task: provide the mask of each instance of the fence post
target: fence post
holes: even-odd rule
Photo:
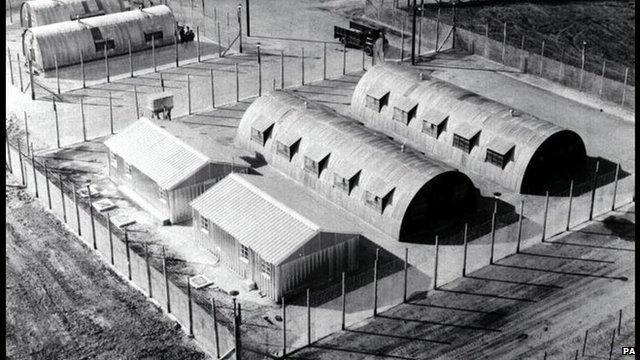
[[[327,76],[326,59],[326,42],[323,42],[323,80],[326,80]]]
[[[593,218],[593,212],[597,182],[597,178],[599,170],[599,161],[597,161],[593,177],[592,184],[591,198],[589,216],[589,220],[590,222]]]
[[[526,70],[524,67],[524,60],[525,56],[524,49],[525,37],[524,33],[521,37],[520,56],[520,67],[522,72],[526,72]]]
[[[564,58],[565,54],[565,50],[566,49],[562,48],[560,62],[560,73],[559,80],[562,84],[563,78],[564,80],[565,69]]]
[[[109,90],[109,111],[110,129],[110,134],[114,134],[113,114],[112,93],[111,90],[110,92]]]
[[[9,2],[9,11],[10,23],[13,24],[13,14],[11,0],[7,1]]]
[[[516,254],[520,253],[521,242],[522,234],[522,223],[524,215],[524,205],[525,201],[521,200],[520,206],[520,210],[518,218],[518,230],[517,241]]]
[[[92,196],[90,186],[91,185],[87,185],[88,199],[90,216],[90,220],[92,233],[93,247],[94,250],[97,250],[97,243],[95,229],[94,218],[92,200]]]
[[[82,236],[81,227],[80,216],[79,209],[79,205],[77,199],[77,192],[75,187],[75,183],[72,182],[73,201],[75,205],[76,216],[77,224],[77,230],[78,236]]]
[[[435,238],[435,255],[434,270],[433,285],[433,289],[436,290],[437,288],[437,278],[438,262],[439,248],[438,235],[436,235]]]
[[[623,93],[622,97],[621,106],[624,107],[625,99],[626,95],[626,91],[628,78],[628,72],[629,70],[627,66],[625,69],[625,76],[623,89]]]
[[[14,78],[12,61],[11,56],[11,52],[9,48],[7,48],[8,54],[8,60],[10,72],[11,81],[11,85],[14,85]]]
[[[342,310],[341,315],[341,330],[345,330],[346,324],[345,318],[346,308],[346,279],[345,272],[342,272],[341,281],[341,288],[342,292],[341,299]]]
[[[187,83],[188,101],[188,114],[190,115],[192,114],[191,95],[190,76],[190,74],[187,74]]]
[[[285,297],[282,297],[281,302],[282,300],[282,314],[283,327],[282,329],[283,333],[282,340],[283,338],[283,343],[282,356],[285,357],[286,355],[287,340],[286,337],[286,308]]]
[[[484,49],[484,57],[488,58],[489,51],[488,51],[489,33],[489,23],[485,24],[485,30]]]
[[[503,65],[505,62],[506,45],[507,31],[507,24],[508,23],[504,22],[503,27],[503,39],[501,53],[501,58]]]
[[[7,164],[11,173],[13,173],[12,163],[11,158],[11,149],[8,138],[8,136],[5,132],[5,137],[7,149]]]
[[[439,37],[440,13],[440,9],[438,6],[437,11],[436,20],[435,39],[435,51],[437,54],[438,49]]]
[[[175,59],[176,67],[179,67],[179,55],[178,44],[177,37],[178,39],[177,30],[177,26],[178,25],[174,26],[174,47]]]
[[[30,155],[32,151],[29,146],[31,143],[29,139],[29,135],[28,118],[26,111],[24,111],[24,117],[25,133],[26,139],[25,139],[27,146],[27,155]]]
[[[128,51],[129,63],[130,73],[130,77],[134,77],[134,73],[132,57],[132,51],[131,40],[128,40]]]
[[[131,281],[132,279],[131,265],[130,256],[130,249],[128,235],[128,231],[126,227],[125,226],[124,233],[125,237],[126,255],[127,262],[128,276],[128,280]]]
[[[302,46],[301,51],[301,83],[304,87],[305,83],[305,76],[304,72],[305,68],[304,63],[304,49]]]
[[[216,21],[217,29],[217,42],[218,48],[219,58],[223,57],[221,40],[220,29],[220,25],[219,21]]]
[[[149,298],[153,298],[152,285],[151,276],[151,272],[149,258],[148,244],[146,242],[144,247],[145,255],[145,262],[147,275],[148,281],[148,292]]]
[[[43,162],[46,188],[48,203],[49,210],[52,210],[52,205],[50,192],[50,188],[48,172],[46,161],[45,159]]]
[[[620,165],[619,162],[616,166],[615,176],[613,193],[612,198],[612,204],[611,211],[613,211],[615,210],[616,198],[618,185],[619,175]]]
[[[260,45],[257,45],[257,51],[258,71],[258,96],[261,96],[262,92],[262,77],[261,62],[261,58]]]
[[[235,356],[236,360],[241,360],[241,333],[240,335],[241,315],[241,305],[239,302],[237,305],[237,314],[236,311],[236,301],[233,297],[234,307],[234,334]]]
[[[18,144],[19,161],[21,174],[22,184],[22,186],[26,186],[26,179],[24,169],[24,164],[22,156],[23,156],[21,149],[21,144],[19,140],[18,141],[17,146]]]
[[[463,242],[464,246],[463,253],[463,259],[462,276],[466,278],[466,270],[468,250],[468,223],[465,223],[464,228]]]
[[[30,57],[26,60],[28,60],[29,70],[30,81],[31,97],[32,100],[35,100],[35,84],[33,70],[33,62],[31,58]]]
[[[586,41],[583,41],[582,45],[581,60],[581,69],[579,85],[579,90],[581,91],[582,89],[584,76],[585,62],[585,53]]]
[[[492,214],[491,225],[491,240],[490,255],[490,259],[489,264],[493,264],[494,262],[494,256],[495,238],[495,234],[496,228],[495,230],[496,225],[497,207],[497,201],[496,199],[494,210]]]
[[[214,332],[215,342],[216,358],[220,358],[219,341],[219,336],[217,322],[216,307],[214,298],[212,296],[211,301],[211,303],[213,320]]]
[[[618,325],[617,330],[618,336],[620,335],[621,327],[622,310],[621,308],[619,311],[619,314]]]
[[[545,44],[545,40],[542,40],[541,51],[540,59],[539,76],[542,77],[543,70],[544,64],[544,56]]]
[[[165,284],[166,301],[167,311],[169,313],[171,313],[170,292],[168,276],[166,264],[166,252],[164,244],[162,247],[162,266],[163,276]],[[215,313],[214,315],[214,321],[215,319]]]
[[[17,57],[18,71],[20,83],[20,87],[21,93],[24,92],[24,88],[23,81],[21,65],[20,60],[20,55],[18,52]]]
[[[406,24],[406,16],[403,16],[403,19],[401,31],[401,51],[400,62],[402,62],[404,57],[404,45],[405,41],[404,36],[404,31]],[[364,47],[363,49],[363,71],[364,69]]]
[[[242,37],[242,29],[241,12],[242,6],[238,4],[237,10],[238,28],[239,52],[241,55],[243,50]]]
[[[197,61],[200,62],[201,62],[201,49],[199,31],[199,26],[196,26],[196,30],[197,46],[196,48],[197,52]]]
[[[588,334],[589,330],[587,329],[586,329],[583,343],[582,352],[582,357],[584,357],[587,343]]]
[[[603,60],[603,65],[602,69],[600,87],[599,92],[599,96],[602,97],[604,85],[604,78],[606,67],[606,60]]]
[[[187,283],[188,312],[189,330],[188,336],[192,338],[194,337],[193,330],[193,321],[192,302],[191,287],[189,278],[187,275],[186,279]]]
[[[156,35],[152,34],[151,45],[152,43],[152,61],[153,65],[154,73],[157,72],[157,65],[155,53],[155,36]]]
[[[111,213],[107,212],[107,228],[109,241],[110,257],[110,262],[113,267],[115,263],[114,260],[113,240],[113,236],[111,227],[110,214]]]
[[[80,99],[80,101],[81,119],[82,123],[83,139],[83,141],[87,142],[86,126],[85,122],[84,105],[84,101],[82,96]]]
[[[612,335],[610,345],[609,355],[608,359],[611,360],[613,353],[614,344],[615,338],[615,332],[616,334],[615,328],[612,333]]]
[[[379,248],[377,248],[376,251],[376,256],[374,262],[373,274],[374,278],[373,285],[373,317],[377,316],[377,309],[378,281],[378,275],[377,277],[378,270],[379,252]]]
[[[306,297],[307,317],[307,345],[311,345],[311,316],[310,295],[310,290],[311,289],[307,288],[306,293]]]
[[[236,94],[236,102],[239,102],[239,74],[238,63],[235,63],[235,80],[236,88],[235,86]]]
[[[109,66],[108,55],[107,46],[105,42],[104,52],[105,66],[106,73],[106,77],[107,83],[110,83],[110,71]]]
[[[60,185],[60,192],[62,203],[63,219],[64,223],[67,223],[66,204],[65,205],[64,192],[64,182],[63,184],[61,173],[58,173],[58,178]]]
[[[343,52],[342,75],[346,75],[346,56],[347,52],[346,41],[343,45]]]
[[[417,52],[418,58],[420,58],[421,50],[421,43],[422,23],[424,15],[424,0],[421,0],[420,9],[420,16],[418,22],[418,48]]]
[[[214,78],[214,70],[212,69],[210,69],[210,74],[211,92],[211,98],[212,108],[215,109],[215,97]]]
[[[546,232],[547,221],[548,215],[549,195],[549,191],[547,190],[545,194],[545,206],[543,222],[541,240],[541,242],[545,242]]]
[[[57,93],[60,94],[61,94],[60,80],[59,74],[59,70],[57,58],[57,56],[54,52],[54,62],[56,79],[57,87]]]
[[[569,196],[569,200],[567,218],[566,231],[569,231],[570,229],[571,214],[572,208],[573,192],[573,188],[574,182],[575,181],[571,180],[570,185]]]
[[[39,195],[38,186],[36,172],[37,172],[36,168],[36,164],[33,147],[33,146],[32,142],[30,145],[31,151],[31,158],[33,173],[34,182],[35,192],[35,197],[39,199]]]
[[[366,70],[365,63],[365,50],[363,47],[362,54],[362,70]]]
[[[280,65],[281,73],[281,80],[280,78],[281,85],[281,89],[284,89],[284,52],[285,51],[281,50],[280,58],[281,62],[280,60],[281,67]]]
[[[405,248],[404,267],[403,291],[403,303],[406,303],[407,299],[407,291],[408,283],[407,285],[408,279],[408,248]]]
[[[138,96],[137,89],[137,88],[134,84],[134,98],[136,114],[135,118],[136,120],[138,119],[140,115],[139,108]]]

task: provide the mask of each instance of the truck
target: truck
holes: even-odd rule
[[[345,28],[338,26],[334,26],[334,38],[336,38],[348,47],[363,49],[368,56],[372,55],[374,43],[380,36],[384,37],[384,33],[382,30],[371,27],[358,22],[350,21],[349,28]]]

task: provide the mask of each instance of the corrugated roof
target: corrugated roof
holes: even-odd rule
[[[377,99],[380,99],[389,93],[389,91],[388,89],[380,88],[373,88],[366,94]]]
[[[404,97],[400,97],[395,100],[394,105],[396,107],[401,110],[405,112],[408,112],[418,105],[418,102],[412,99]]]
[[[120,156],[128,163],[149,177],[162,188],[170,190],[208,164],[210,160],[204,155],[145,118],[140,119],[106,141],[105,145],[114,153]]]
[[[310,159],[316,162],[319,162],[326,158],[331,152],[329,149],[323,146],[316,143],[313,143],[308,146],[306,150],[304,155]]]
[[[317,225],[270,195],[239,174],[231,174],[213,186],[207,191],[192,202],[191,206],[203,216],[211,221],[228,233],[244,245],[252,249],[264,260],[273,264],[279,264],[317,234],[320,229]]]
[[[286,132],[279,132],[276,140],[287,146],[291,146],[301,139],[301,135],[300,135],[295,131],[288,131]]]
[[[261,132],[263,132],[269,128],[270,127],[274,125],[274,121],[266,116],[260,115],[257,120],[253,123],[252,127],[257,130]]]
[[[512,149],[515,147],[515,144],[511,141],[506,140],[500,137],[496,136],[488,142],[487,147],[488,148],[497,153],[501,155],[505,155],[506,154]]]
[[[448,117],[448,115],[441,112],[432,108],[428,108],[423,111],[422,115],[422,119],[427,121],[432,124],[439,125],[445,121]]]
[[[346,179],[350,179],[354,177],[360,170],[361,172],[361,167],[351,162],[346,161],[342,161],[336,164],[335,164],[333,168],[335,173]]]
[[[457,126],[454,132],[456,134],[466,139],[471,139],[480,132],[480,128],[478,126],[472,125],[467,122],[463,122]]]
[[[373,177],[366,186],[367,190],[382,198],[391,192],[395,187],[391,184],[379,178]]]

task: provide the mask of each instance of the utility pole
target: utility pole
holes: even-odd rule
[[[247,0],[245,1],[246,13],[246,27],[247,37],[250,37],[250,15],[249,0]]]
[[[413,0],[412,7],[412,29],[411,50],[411,61],[412,65],[415,65],[415,45],[416,25],[416,0]]]

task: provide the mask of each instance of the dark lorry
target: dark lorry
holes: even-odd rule
[[[353,21],[350,21],[349,25],[349,29],[337,26],[334,26],[334,38],[337,38],[342,43],[349,47],[363,49],[367,55],[372,55],[373,51],[373,46],[377,39],[382,36],[384,37],[384,31]]]

